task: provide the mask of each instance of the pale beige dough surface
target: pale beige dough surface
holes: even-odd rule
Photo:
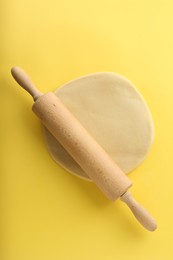
[[[125,173],[128,173],[138,166],[146,157],[152,144],[154,136],[154,131],[152,117],[146,103],[141,95],[133,85],[133,84],[123,77],[114,73],[108,73],[97,73],[85,76],[72,81],[65,84],[56,90],[55,93],[88,131],[107,152]],[[83,171],[63,148],[55,138],[44,128],[44,134],[47,146],[50,153],[54,160],[68,171],[82,178],[89,179],[87,175]]]

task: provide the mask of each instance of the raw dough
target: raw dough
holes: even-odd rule
[[[88,131],[107,152],[125,173],[128,173],[138,166],[145,158],[148,153],[153,141],[154,133],[153,123],[151,115],[146,103],[141,95],[132,84],[125,78],[117,74],[104,72],[106,73],[96,73],[82,77],[65,84],[56,90],[55,93]],[[89,178],[59,143],[49,132],[47,129],[44,129],[45,137],[48,149],[54,160],[68,171],[82,178],[89,180]]]

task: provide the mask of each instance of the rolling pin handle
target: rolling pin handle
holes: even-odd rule
[[[152,217],[148,211],[144,208],[134,199],[129,191],[125,192],[120,198],[122,201],[126,203],[128,207],[129,207],[136,218],[140,223],[140,224],[148,230],[150,231],[154,231],[157,227],[157,224],[153,217]]]
[[[11,73],[14,78],[18,83],[21,86],[32,96],[34,101],[36,101],[39,97],[43,95],[44,94],[40,92],[35,86],[27,74],[20,68],[16,66],[11,69]]]

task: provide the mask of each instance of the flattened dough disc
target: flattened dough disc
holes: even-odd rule
[[[138,166],[146,157],[152,144],[154,135],[153,124],[151,114],[144,99],[131,82],[117,74],[104,72],[106,73],[96,73],[82,77],[65,84],[56,90],[55,93],[88,131],[106,151],[125,173],[128,173]],[[68,171],[82,178],[89,180],[89,178],[59,143],[49,132],[47,129],[44,129],[44,134],[49,152],[55,161]]]

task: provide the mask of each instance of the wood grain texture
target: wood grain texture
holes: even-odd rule
[[[131,182],[129,179],[107,154],[102,148],[83,127],[68,110],[59,99],[52,93],[47,93],[39,98],[33,105],[33,110],[36,115],[40,118],[41,122],[45,125],[68,152],[81,167],[96,184],[102,191],[110,200],[114,200],[120,197],[131,186]]]

